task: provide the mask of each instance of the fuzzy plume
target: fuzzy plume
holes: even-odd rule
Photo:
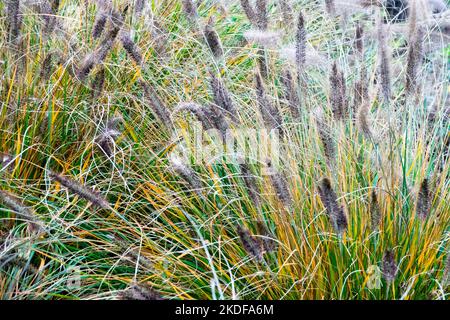
[[[202,125],[203,130],[208,130],[214,128],[214,124],[212,119],[210,118],[210,114],[207,112],[205,108],[198,104],[190,102],[183,102],[178,104],[178,106],[174,109],[173,114],[176,114],[183,111],[188,111],[194,114],[198,121],[200,121]]]
[[[379,76],[381,88],[381,92],[383,99],[385,103],[389,103],[391,96],[391,79],[390,62],[388,50],[387,45],[387,36],[384,27],[383,23],[380,21],[378,24],[378,42]]]
[[[293,21],[293,13],[292,15],[293,10],[289,0],[280,0],[279,2],[280,8],[282,15],[283,19],[283,23],[284,27],[288,27],[292,25]]]
[[[450,286],[450,254],[448,254],[446,262],[445,267],[443,274],[443,280],[442,282],[444,287],[449,286]]]
[[[221,108],[215,105],[212,105],[212,104],[205,107],[204,108],[206,114],[210,120],[213,125],[213,127],[219,131],[222,136],[223,139],[227,138],[226,137],[227,130],[229,129],[229,126],[224,114]]]
[[[55,172],[51,171],[50,170],[49,177],[68,189],[71,192],[85,199],[90,202],[94,205],[98,207],[103,209],[107,209],[111,208],[109,204],[105,198],[100,194],[84,186],[78,182]]]
[[[237,227],[237,232],[239,236],[242,243],[243,247],[250,255],[254,257],[259,261],[262,259],[263,252],[262,249],[262,243],[251,234],[250,231],[243,227],[239,225]]]
[[[398,267],[396,263],[394,254],[392,250],[386,250],[383,256],[382,267],[382,273],[385,280],[389,283],[390,283],[395,279],[398,272]]]
[[[198,17],[197,7],[196,3],[192,0],[182,0],[182,4],[183,10],[186,16],[190,22],[194,22],[197,21]]]
[[[257,27],[262,30],[267,30],[268,26],[268,21],[267,4],[267,0],[256,0],[256,17]]]
[[[0,152],[0,172],[4,170],[12,170],[14,166],[14,161],[13,156],[7,153],[4,153]]]
[[[42,80],[47,81],[50,77],[52,73],[53,70],[54,54],[53,52],[49,52],[45,57],[42,62],[41,66],[40,77]]]
[[[145,284],[140,284],[134,283],[127,289],[119,293],[119,299],[124,300],[163,300],[163,299],[160,293],[155,290],[150,286]]]
[[[80,68],[77,68],[76,73],[76,77],[81,81],[83,81],[89,74],[99,62],[100,62],[95,53],[92,53],[85,57]]]
[[[18,0],[8,0],[6,3],[8,29],[9,39],[12,43],[17,43],[18,38],[19,38],[21,26],[22,24],[22,19],[20,9],[20,1]]]
[[[154,20],[153,23],[151,30],[153,42],[153,47],[157,54],[161,56],[163,56],[167,54],[167,46],[168,38],[169,36],[167,31],[158,21]]]
[[[240,168],[241,174],[247,188],[248,193],[249,197],[252,201],[255,206],[258,207],[260,206],[260,192],[258,187],[256,183],[256,179],[249,167],[246,163],[240,163]]]
[[[122,45],[128,54],[134,62],[138,65],[142,65],[143,62],[142,55],[139,48],[130,37],[129,33],[123,32],[122,31],[120,38]]]
[[[91,87],[92,93],[92,97],[94,100],[98,98],[101,94],[103,90],[104,86],[105,78],[105,69],[103,68],[101,68],[97,73],[95,76],[94,80],[92,82]]]
[[[238,113],[229,93],[222,80],[216,76],[216,74],[212,71],[210,71],[210,85],[213,95],[213,99],[215,104],[225,110],[234,122],[238,122]]]
[[[353,106],[352,108],[353,112],[353,116],[357,115],[358,112],[360,107],[363,103],[368,103],[369,96],[367,79],[366,70],[364,66],[361,66],[360,77],[360,78],[354,85],[354,89]]]
[[[266,0],[257,0],[254,8],[249,0],[240,0],[243,9],[247,17],[253,26],[258,29],[262,31],[267,30],[268,26],[267,4]]]
[[[57,20],[56,19],[56,13],[53,6],[52,5],[48,0],[40,0],[38,4],[38,9],[37,7],[40,16],[41,16],[44,21],[44,28],[43,30],[44,34],[50,34],[54,29],[56,25]]]
[[[240,0],[241,5],[249,21],[255,26],[257,25],[257,22],[256,13],[250,2],[250,0]]]
[[[299,80],[300,85],[305,68],[306,60],[306,31],[304,17],[301,11],[298,16],[298,20],[296,34],[296,42],[295,46],[297,75]]]
[[[262,46],[260,46],[259,50],[258,48],[257,60],[257,64],[260,75],[265,79],[267,79],[269,72],[269,67],[267,62],[265,48]]]
[[[378,229],[381,221],[381,212],[377,197],[376,191],[372,191],[370,197],[370,215],[371,229],[374,230]]]
[[[258,221],[256,225],[258,234],[259,235],[263,237],[261,240],[263,247],[266,252],[270,252],[275,250],[277,248],[277,244],[272,233],[270,232],[263,221]]]
[[[190,191],[192,191],[200,195],[201,195],[202,183],[200,179],[196,173],[192,168],[185,164],[179,159],[175,157],[171,157],[170,159],[172,168],[175,173],[186,182],[187,182],[191,189]]]
[[[336,62],[333,62],[331,73],[329,78],[330,86],[330,99],[332,112],[334,117],[338,120],[345,118],[347,111],[347,106],[346,89],[345,80],[343,72],[338,70]]]
[[[273,188],[274,188],[276,195],[283,205],[287,207],[291,207],[293,202],[288,186],[287,182],[282,174],[275,169],[269,159],[266,163],[267,167],[267,171]]]
[[[77,77],[82,81],[86,78],[95,66],[103,62],[107,55],[109,53],[113,46],[118,34],[122,27],[124,22],[123,16],[115,10],[111,9],[109,17],[112,26],[102,41],[93,53],[89,54],[84,60],[81,67],[77,70]]]
[[[154,90],[144,81],[140,79],[139,83],[142,88],[144,92],[144,96],[145,100],[149,103],[152,110],[159,119],[165,125],[167,129],[171,130],[173,129],[173,125],[170,114],[166,106],[162,102],[159,98]]]
[[[24,258],[20,256],[16,253],[10,253],[12,254],[7,254],[0,257],[0,270],[2,270],[2,272],[5,267],[17,267],[23,270],[20,272],[26,272],[31,274],[35,274],[35,275],[39,273],[39,269],[34,266],[29,260]]]
[[[223,56],[224,52],[221,43],[219,36],[214,27],[214,19],[215,18],[211,17],[210,18],[204,29],[204,35],[208,45],[215,58],[219,58]]]
[[[338,203],[337,196],[333,189],[332,189],[330,180],[327,178],[323,178],[319,183],[318,189],[319,195],[329,217],[336,232],[342,234],[347,228],[348,224],[346,215],[345,215],[343,207]]]
[[[361,59],[364,53],[364,52],[363,29],[362,25],[359,22],[356,26],[355,36],[354,41],[354,49]]]
[[[300,115],[300,111],[299,111],[301,107],[297,92],[296,91],[294,81],[291,73],[289,70],[285,70],[281,78],[281,82],[283,86],[283,95],[288,104],[293,117],[298,119]]]
[[[140,252],[139,248],[134,248],[129,246],[131,245],[125,241],[120,237],[118,235],[114,235],[110,237],[118,247],[123,251],[121,254],[123,256],[131,263],[134,265],[138,264],[148,270],[153,270],[154,268],[154,264],[146,257],[140,254]]]
[[[370,112],[368,103],[363,103],[359,109],[357,115],[357,124],[359,128],[364,135],[367,139],[372,139],[373,137],[370,124],[368,117],[369,112]]]
[[[334,0],[325,0],[325,6],[327,13],[331,16],[335,16],[336,14],[336,9],[335,5]]]
[[[120,117],[115,117],[109,120],[108,120],[102,133],[96,137],[96,141],[104,154],[109,157],[113,156],[112,148],[111,146],[113,142],[121,133],[118,128],[119,124],[123,119]]]
[[[368,86],[367,79],[367,73],[365,64],[364,59],[364,51],[363,30],[362,26],[359,22],[356,27],[355,37],[354,42],[354,49],[357,54],[360,64],[359,80],[356,81],[354,85],[353,111],[353,118],[357,114],[362,103],[366,103],[369,98]]]
[[[125,16],[128,9],[128,4],[123,11],[122,13],[121,13],[114,9],[110,9],[109,20],[112,26],[111,28],[106,35],[104,40],[103,41],[103,42],[108,41],[114,41],[122,28],[124,23],[124,16]]]
[[[6,191],[0,190],[0,199],[3,203],[6,206],[23,219],[27,221],[29,225],[30,230],[33,232],[38,232],[42,231],[41,222],[33,212],[27,207],[14,195]]]
[[[282,126],[282,119],[278,109],[271,103],[266,95],[261,75],[258,73],[256,73],[256,91],[258,106],[265,124],[267,128],[274,129],[280,129],[283,135]]]
[[[95,39],[99,38],[103,32],[105,28],[105,27],[108,17],[107,13],[103,11],[99,11],[96,16],[93,27],[92,32],[92,37]]]
[[[324,154],[327,160],[330,164],[334,163],[336,155],[335,145],[333,137],[331,133],[331,128],[323,122],[323,120],[317,117],[316,121],[316,125],[318,132],[319,137],[323,145],[324,149]]]
[[[419,191],[417,199],[416,208],[416,212],[417,216],[423,220],[427,218],[429,216],[430,212],[431,205],[430,202],[430,193],[428,180],[425,178],[422,182]]]
[[[417,87],[418,74],[418,70],[421,64],[422,60],[423,52],[423,27],[418,27],[413,33],[409,40],[407,57],[406,78],[406,82],[405,89],[407,94],[411,96]]]
[[[144,0],[135,0],[134,5],[134,13],[138,18],[141,15],[145,7],[146,3],[146,1]]]

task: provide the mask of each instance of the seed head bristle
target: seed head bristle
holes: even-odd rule
[[[449,286],[450,286],[450,253],[448,253],[447,256],[445,267],[443,274],[443,280],[442,282],[444,287]]]
[[[371,193],[370,200],[370,215],[371,229],[374,230],[378,229],[381,222],[381,213],[380,208],[375,190],[374,189]]]
[[[42,80],[47,81],[50,77],[52,73],[53,67],[54,58],[54,54],[53,52],[49,52],[45,57],[42,62],[41,66],[40,77]]]
[[[382,268],[382,273],[385,280],[389,283],[390,283],[395,279],[398,272],[398,267],[396,263],[394,254],[392,250],[386,250],[383,257]]]
[[[134,283],[127,289],[121,292],[120,291],[119,298],[122,300],[163,300],[163,299],[160,293],[155,290],[150,286],[146,284],[142,284]]]
[[[6,4],[8,29],[9,39],[13,44],[17,44],[18,39],[20,35],[20,32],[22,23],[22,19],[20,9],[20,0],[10,0],[6,2]]]
[[[319,137],[323,145],[324,149],[324,154],[327,160],[330,164],[334,163],[336,155],[335,145],[333,137],[331,133],[331,128],[324,123],[321,119],[316,119],[316,125],[318,132]]]
[[[333,17],[336,15],[336,9],[335,5],[334,0],[325,0],[325,7],[328,14]]]
[[[14,157],[11,155],[7,153],[0,152],[0,171],[7,170],[12,170],[14,166]]]
[[[114,244],[122,250],[121,254],[125,256],[131,263],[135,264],[138,262],[140,263],[138,264],[148,270],[153,270],[154,266],[154,265],[148,258],[144,256],[139,252],[138,248],[134,248],[130,247],[130,244],[125,241],[120,237],[117,235],[113,235],[109,237],[113,240],[114,240]]]
[[[175,114],[179,113],[183,111],[188,111],[194,114],[198,121],[200,121],[202,125],[203,130],[207,130],[211,129],[215,127],[215,125],[210,115],[205,108],[200,105],[196,103],[188,102],[183,102],[178,104],[178,106],[174,109],[173,114]]]
[[[140,79],[139,83],[142,88],[144,92],[144,96],[147,102],[149,103],[152,110],[159,119],[165,125],[168,130],[173,130],[173,125],[170,114],[167,107],[161,101],[156,93],[151,87],[151,86],[144,81]]]
[[[97,13],[94,23],[92,31],[92,37],[95,39],[99,38],[103,32],[105,28],[105,27],[108,17],[107,13],[103,11],[101,11]]]
[[[257,59],[256,57],[258,69],[261,77],[265,79],[267,79],[269,74],[269,66],[267,62],[265,47],[264,46],[260,46],[258,50]]]
[[[241,5],[249,21],[255,26],[257,26],[257,20],[256,13],[250,2],[250,0],[240,0]]]
[[[120,38],[122,45],[128,54],[134,62],[138,65],[142,65],[143,61],[141,53],[139,48],[130,37],[129,33],[125,32],[122,32]]]
[[[221,108],[215,105],[211,104],[204,107],[204,109],[205,113],[210,120],[214,128],[218,130],[220,133],[223,139],[227,138],[226,137],[227,130],[229,129],[229,126],[224,114]]]
[[[297,119],[300,115],[300,107],[301,109],[300,103],[297,92],[296,93],[294,81],[291,73],[289,70],[285,70],[281,78],[281,82],[283,86],[283,93],[284,97],[288,103],[291,112],[293,117]]]
[[[268,229],[264,222],[262,221],[258,221],[257,224],[257,229],[258,235],[265,237],[261,239],[264,249],[266,252],[270,252],[276,250],[277,246],[277,242],[275,241],[274,237]]]
[[[336,62],[333,62],[332,68],[329,80],[330,82],[330,100],[332,112],[334,117],[338,120],[344,119],[347,113],[347,106],[346,89],[345,80],[343,72],[339,71]]]
[[[257,27],[261,30],[267,30],[268,26],[268,21],[267,4],[267,0],[256,0],[256,6],[255,4],[256,10],[256,17]]]
[[[238,114],[235,106],[228,91],[223,82],[220,78],[216,76],[214,72],[210,71],[210,84],[213,95],[213,99],[215,104],[220,107],[227,112],[227,113],[235,123],[239,122],[238,118]]]
[[[290,0],[281,0],[279,1],[280,9],[282,14],[283,20],[283,25],[286,27],[288,27],[292,25],[293,23],[293,9],[289,1]]]
[[[0,269],[3,269],[8,266],[21,268],[22,272],[26,272],[34,274],[38,274],[39,273],[39,269],[34,266],[31,262],[23,257],[19,256],[16,252],[11,254],[7,254],[2,256],[0,256]]]
[[[185,14],[190,22],[194,22],[197,21],[198,17],[197,7],[196,3],[192,0],[182,0],[182,4],[183,10]]]
[[[57,20],[56,19],[56,14],[52,5],[48,0],[40,0],[37,4],[37,9],[41,18],[43,19],[45,24],[44,26],[43,33],[46,34],[50,34],[54,29],[56,25]]]
[[[49,177],[53,180],[60,183],[61,185],[65,187],[71,192],[85,199],[90,202],[94,205],[98,207],[103,209],[107,209],[111,208],[109,204],[99,193],[92,190],[84,186],[78,182],[55,172],[51,171],[49,173]]]
[[[279,112],[278,108],[271,103],[266,95],[264,87],[262,78],[260,74],[256,72],[256,90],[257,100],[258,106],[260,111],[265,125],[270,129],[280,129],[283,136],[282,120],[281,116]]]
[[[354,88],[353,112],[353,116],[355,119],[355,117],[358,113],[360,107],[363,103],[368,104],[369,97],[368,84],[365,65],[364,66],[364,62],[362,62],[360,68],[360,76],[359,80],[355,83]]]
[[[105,128],[101,134],[97,136],[96,141],[104,154],[108,157],[111,158],[113,155],[112,149],[112,145],[115,140],[121,133],[118,128],[119,123],[123,120],[121,117],[115,117],[107,121]]]
[[[18,197],[4,190],[0,190],[0,199],[6,207],[10,209],[16,214],[28,222],[30,230],[33,232],[38,232],[42,231],[42,223],[37,216],[33,213],[31,209],[26,206],[20,201]]]
[[[135,0],[134,5],[134,13],[138,18],[141,15],[146,5],[146,1],[144,0]]]
[[[362,23],[357,23],[356,28],[354,43],[355,51],[357,52],[361,59],[364,53],[363,31],[363,28],[361,24]]]
[[[215,18],[211,17],[210,18],[204,29],[204,35],[208,45],[215,58],[219,58],[223,56],[224,52],[222,46],[219,36],[214,27],[214,19]]]
[[[407,60],[406,73],[406,83],[405,88],[407,95],[413,94],[417,87],[418,74],[418,70],[421,64],[423,55],[423,28],[418,27],[414,32],[410,38],[408,46]]]
[[[368,103],[363,103],[359,109],[357,115],[357,123],[359,128],[367,139],[371,139],[373,138],[373,134],[372,133],[371,128],[368,117],[369,112],[369,108]]]
[[[175,158],[173,157],[169,160],[171,160],[171,164],[172,168],[176,174],[186,182],[187,182],[190,187],[191,187],[191,191],[192,191],[200,195],[201,195],[202,185],[202,183],[196,172],[190,167],[182,162],[181,159]]]
[[[86,78],[95,66],[103,62],[107,55],[109,53],[113,46],[117,36],[123,25],[124,19],[122,15],[114,9],[110,9],[109,19],[111,23],[112,27],[101,42],[94,52],[90,54],[85,58],[83,63],[77,72],[77,77],[82,81]],[[125,10],[126,13],[127,6]]]
[[[343,207],[338,203],[337,196],[333,189],[332,189],[330,180],[327,178],[323,178],[319,183],[318,189],[319,195],[329,217],[336,232],[340,234],[346,230],[348,225],[347,220]]]
[[[427,218],[429,216],[431,207],[430,200],[430,193],[428,179],[424,178],[422,182],[419,191],[417,199],[416,210],[417,216],[423,220]]]
[[[256,179],[249,167],[246,163],[241,163],[240,166],[241,174],[247,188],[248,193],[249,197],[252,201],[255,206],[258,207],[260,206],[260,198],[259,193],[260,195],[259,189],[256,183]]]
[[[387,37],[386,33],[384,29],[384,24],[379,20],[378,27],[378,44],[379,66],[379,76],[380,80],[381,90],[383,100],[387,105],[390,101],[391,95],[391,79],[390,62],[387,44]]]
[[[306,33],[305,22],[304,17],[302,12],[300,12],[298,18],[297,28],[296,33],[296,37],[295,50],[296,60],[297,76],[300,84],[302,81],[303,75],[305,71],[306,59]]]
[[[278,199],[282,204],[288,208],[292,207],[293,201],[289,189],[287,182],[284,176],[274,168],[270,160],[269,159],[266,163],[271,184],[275,191],[276,195]]]
[[[92,94],[92,98],[95,100],[96,99],[102,94],[104,86],[105,78],[105,69],[103,68],[101,68],[97,73],[91,85]]]
[[[262,243],[251,234],[249,230],[239,225],[237,227],[237,232],[239,236],[243,246],[244,250],[249,254],[254,257],[259,261],[262,259],[263,252],[262,249]]]

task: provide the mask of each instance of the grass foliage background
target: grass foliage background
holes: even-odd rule
[[[392,54],[392,101],[385,106],[378,97],[377,68],[378,62],[375,16],[370,13],[350,12],[346,20],[326,14],[322,1],[293,1],[293,24],[284,23],[277,1],[268,1],[270,29],[279,31],[278,44],[264,51],[270,72],[264,82],[269,100],[280,110],[286,135],[282,144],[282,169],[294,204],[287,208],[278,198],[269,177],[261,174],[261,164],[250,166],[261,194],[261,206],[252,201],[238,165],[218,161],[213,164],[190,164],[201,180],[202,189],[196,192],[170,168],[169,158],[181,129],[189,130],[194,118],[184,113],[174,117],[175,135],[160,122],[143,94],[139,79],[146,81],[171,113],[180,102],[191,101],[204,105],[213,101],[209,85],[209,69],[220,74],[238,110],[242,127],[263,128],[256,99],[254,75],[257,69],[258,46],[245,40],[244,33],[252,28],[239,3],[231,2],[224,7],[213,1],[200,1],[198,27],[187,19],[180,1],[150,1],[142,16],[133,15],[133,1],[113,1],[119,11],[130,4],[124,25],[143,55],[144,65],[135,64],[117,40],[109,55],[81,82],[70,70],[94,50],[101,40],[91,37],[98,5],[95,1],[61,0],[56,16],[61,26],[51,33],[45,33],[45,20],[33,10],[24,6],[20,39],[14,46],[9,39],[5,1],[0,2],[0,97],[0,148],[2,158],[0,189],[15,195],[30,209],[45,231],[38,234],[31,232],[26,220],[8,206],[0,204],[0,298],[9,299],[115,299],[133,283],[147,284],[166,299],[448,299],[448,267],[450,198],[448,147],[449,127],[448,40],[438,30],[426,29],[423,45],[436,47],[426,53],[415,96],[405,98],[406,32],[390,32],[389,47]],[[374,138],[368,139],[353,120],[336,121],[331,117],[329,75],[333,60],[344,73],[350,103],[359,68],[353,45],[357,21],[365,26],[364,62],[368,73],[369,117]],[[295,42],[296,19],[300,10],[305,17],[308,43],[315,50],[307,60],[307,87],[300,118],[294,120],[282,95],[281,76],[285,69],[295,70],[295,64],[284,57]],[[316,188],[321,177],[329,178],[350,224],[341,236],[334,232]],[[236,229],[239,224],[261,239],[256,221],[263,221],[278,246],[259,261],[245,251]],[[101,210],[48,177],[51,169],[99,191],[112,207]],[[399,271],[392,284],[383,279],[381,289],[370,289],[370,266],[383,267],[383,254],[392,248]],[[107,120],[121,116],[120,134],[114,141],[111,158],[101,152],[96,137],[104,131]],[[202,27],[212,15],[224,49],[224,58],[214,59],[202,33]],[[336,155],[333,165],[327,162],[316,122],[319,113],[329,127]],[[430,187],[430,215],[424,220],[418,218],[416,204],[421,183],[427,177]],[[373,230],[370,223],[374,206],[371,195],[375,190],[382,222]],[[91,88],[95,77],[103,69],[105,73],[104,88],[97,96]],[[75,271],[81,275],[81,287],[68,285]],[[50,53],[54,55],[47,78],[44,61]],[[162,30],[156,32],[152,22],[157,21]]]

